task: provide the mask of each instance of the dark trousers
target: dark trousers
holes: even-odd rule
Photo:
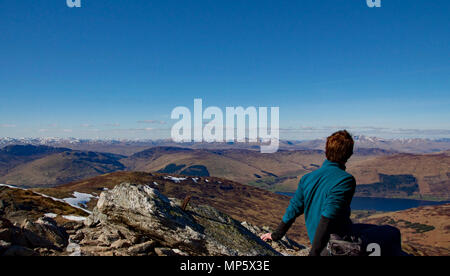
[[[380,226],[368,224],[352,224],[345,228],[348,228],[340,234],[332,234],[333,238],[339,240],[353,241],[354,242],[360,239],[362,243],[361,245],[362,255],[365,256],[371,255],[378,256],[401,256],[408,255],[401,250],[401,233],[397,228],[387,225]],[[328,248],[325,248],[321,253],[322,256],[329,256]]]
[[[371,244],[376,244],[379,245],[380,252],[381,256],[400,256],[404,254],[401,248],[401,233],[397,228],[387,225],[380,226],[367,224],[353,224],[351,228],[352,236],[361,238],[362,242],[362,248],[369,256],[375,249],[369,250],[368,246]],[[370,246],[373,248],[378,247],[376,246]]]

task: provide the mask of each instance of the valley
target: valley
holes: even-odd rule
[[[275,192],[295,192],[299,181],[302,176],[319,168],[324,160],[324,152],[320,150],[281,150],[273,154],[261,154],[258,150],[244,149],[200,149],[166,146],[152,147],[128,156],[111,153],[73,150],[66,148],[56,148],[44,146],[28,146],[10,146],[0,149],[0,182],[25,187],[46,187],[55,186],[111,172],[129,171],[155,172],[193,176],[214,176]],[[406,198],[441,201],[450,199],[450,156],[448,152],[421,154],[407,154],[378,149],[357,148],[346,169],[355,176],[358,185],[356,195],[362,197]]]

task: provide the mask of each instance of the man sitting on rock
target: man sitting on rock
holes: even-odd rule
[[[399,229],[389,226],[381,226],[357,224],[353,224],[350,219],[351,211],[350,207],[356,186],[355,178],[345,171],[345,165],[353,153],[354,142],[352,136],[345,130],[334,133],[326,140],[326,159],[321,168],[302,177],[297,190],[289,205],[279,226],[275,232],[260,236],[264,241],[281,239],[286,233],[298,216],[304,214],[308,236],[312,244],[310,256],[329,255],[364,255],[368,249],[378,247],[381,255],[401,255],[401,241]]]

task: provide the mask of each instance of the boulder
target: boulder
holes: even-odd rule
[[[189,204],[185,210],[179,207],[183,203],[175,199],[169,199],[157,190],[145,185],[139,185],[128,183],[123,183],[110,190],[102,192],[93,213],[86,219],[84,228],[77,231],[71,240],[79,243],[81,255],[149,255],[172,256],[176,255],[207,256],[260,256],[299,255],[304,248],[287,239],[273,247],[269,244],[262,241],[257,234],[259,228],[252,228],[247,224],[242,224],[238,221],[212,207],[208,206]]]
[[[133,229],[137,232],[144,233],[149,236],[158,239],[162,239],[171,244],[184,243],[192,247],[201,246],[201,241],[205,238],[201,233],[201,226],[195,223],[192,218],[182,212],[180,208],[173,206],[169,199],[164,196],[157,191],[147,186],[140,185],[122,184],[109,191],[103,192],[92,215],[88,219],[88,225],[95,225],[99,223],[112,226],[121,225]]]
[[[53,219],[47,217],[43,217],[34,222],[27,220],[26,219],[22,225],[22,231],[27,240],[29,248],[45,248],[50,249],[63,250],[68,244],[68,236],[64,228],[58,227],[56,223]]]

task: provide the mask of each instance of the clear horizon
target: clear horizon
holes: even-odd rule
[[[38,136],[20,137],[0,136],[0,139],[7,139],[22,140],[33,139],[40,140],[38,139],[46,140],[75,140],[98,141],[134,141],[138,142],[170,140],[173,139],[169,137],[165,138],[119,138],[111,137],[101,138],[97,137],[93,138],[89,138],[66,136]],[[353,135],[353,137],[363,137],[368,139],[373,138],[384,140],[411,140],[418,139],[435,141],[440,140],[450,140],[450,136],[444,137],[437,137],[433,138],[421,137],[397,138],[387,138],[379,136],[372,136],[361,134],[359,135]],[[292,139],[280,137],[280,141],[304,141],[323,140],[327,138],[327,136],[314,136],[314,138],[310,138],[302,139],[292,138]],[[227,142],[213,142],[216,143],[229,143]],[[209,142],[203,141],[202,143],[211,143]],[[187,143],[194,143],[193,139],[192,142]]]
[[[382,7],[369,9],[363,0],[344,1],[338,4],[333,0],[279,2],[271,0],[253,1],[129,1],[85,0],[81,8],[67,8],[65,1],[42,2],[25,0],[2,2],[0,12],[0,97],[0,137],[72,137],[84,139],[164,139],[170,137],[170,127],[177,121],[169,119],[172,109],[178,106],[192,107],[194,98],[202,98],[207,106],[257,106],[280,107],[280,138],[284,140],[307,140],[325,137],[339,129],[349,129],[353,134],[387,138],[450,138],[450,1],[383,1]]]

